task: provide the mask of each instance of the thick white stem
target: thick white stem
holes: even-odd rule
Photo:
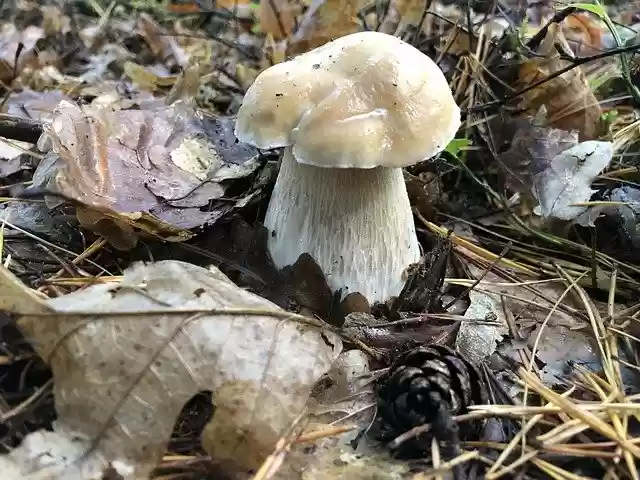
[[[406,281],[406,268],[420,259],[420,252],[410,205],[401,168],[346,169],[317,167],[300,164],[293,158],[290,148],[286,148],[264,223],[269,232],[268,248],[278,269],[293,264],[303,252],[309,253],[323,270],[333,292],[344,287],[343,296],[352,292],[360,292],[372,303],[386,300],[399,294]]]

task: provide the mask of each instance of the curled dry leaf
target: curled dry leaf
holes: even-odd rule
[[[180,102],[168,106],[151,103],[145,108],[124,111],[94,105],[79,107],[64,100],[57,106],[52,122],[45,125],[41,143],[52,142],[52,150],[45,157],[34,174],[33,185],[72,201],[81,208],[80,218],[88,228],[94,228],[102,220],[109,219],[128,235],[133,235],[133,228],[170,240],[184,240],[192,235],[187,230],[214,221],[234,207],[235,201],[227,201],[203,211],[214,200],[222,197],[229,181],[251,174],[259,165],[257,149],[237,142],[233,134],[233,121],[227,118],[210,117]],[[115,238],[112,234],[109,238],[120,249],[132,246],[136,242]]]
[[[523,94],[520,106],[529,114],[533,116],[544,106],[546,110],[549,126],[568,131],[579,131],[580,140],[590,140],[598,137],[601,126],[600,118],[602,113],[599,103],[590,87],[582,70],[576,67],[558,76]],[[519,80],[522,88],[537,82],[565,68],[570,65],[569,60],[562,59],[554,46],[556,42],[567,45],[558,24],[553,23],[549,29],[537,52],[540,56],[533,57],[521,66],[518,73]],[[570,52],[570,48],[566,45],[565,50]]]
[[[85,458],[67,458],[68,465],[56,465],[60,470],[53,479],[100,478],[80,474],[115,461],[130,471],[118,471],[126,479],[147,478],[166,448],[176,418],[187,401],[199,391],[212,391],[215,413],[203,433],[203,446],[212,457],[232,469],[256,469],[271,452],[276,442],[303,409],[318,378],[329,370],[342,348],[340,339],[316,326],[307,325],[284,318],[289,314],[270,302],[236,286],[216,268],[207,269],[176,261],[164,261],[153,264],[136,263],[124,272],[121,282],[115,285],[94,285],[74,293],[45,301],[39,299],[4,268],[0,268],[0,305],[12,312],[24,314],[17,324],[40,356],[48,361],[54,374],[54,393],[58,419],[55,431],[69,438],[75,437]],[[214,315],[211,309],[251,309],[257,315],[229,314]],[[32,313],[51,312],[46,319]],[[91,315],[72,314],[86,311],[97,312]]]
[[[576,55],[583,56],[593,55],[602,52],[604,48],[603,39],[604,35],[608,32],[606,25],[594,15],[584,12],[578,12],[568,16],[561,25],[562,31],[573,51]]]
[[[139,88],[152,92],[164,88],[170,88],[175,84],[180,75],[170,73],[167,68],[160,64],[153,66],[143,66],[131,61],[127,61],[124,65],[124,72],[132,81]]]

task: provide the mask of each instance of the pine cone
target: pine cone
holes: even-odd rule
[[[449,417],[464,413],[469,405],[486,403],[487,399],[483,378],[475,366],[460,356],[454,349],[441,345],[420,346],[408,351],[397,358],[391,366],[385,382],[378,394],[380,414],[389,427],[397,431],[406,431],[419,425],[442,422],[443,415]]]

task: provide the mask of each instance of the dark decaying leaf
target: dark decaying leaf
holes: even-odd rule
[[[640,257],[640,190],[631,186],[624,186],[605,192],[599,199],[615,203],[592,206],[576,218],[576,223],[585,227],[595,227],[595,237],[597,248],[605,253],[615,255],[621,260],[632,262]]]
[[[332,301],[332,294],[322,270],[314,259],[308,254],[304,252],[293,265],[284,268],[282,273],[286,282],[290,285],[298,306],[307,309],[325,319],[329,318]]]
[[[408,325],[401,323],[397,325],[392,325],[384,319],[379,319],[368,313],[362,312],[354,312],[346,315],[342,328],[344,332],[348,334],[350,338],[358,339],[370,347],[388,351],[385,357],[394,358],[396,353],[425,344],[431,344],[435,343],[447,345],[453,344],[460,322],[452,322],[448,324],[435,324],[432,319],[426,317]]]
[[[410,311],[420,313],[430,311],[435,302],[440,296],[442,287],[448,264],[451,245],[448,239],[443,237],[435,247],[422,258],[420,262],[409,267],[409,277],[402,291],[394,300],[391,307],[390,318],[395,318],[399,311]]]
[[[136,229],[172,240],[184,240],[192,235],[186,230],[214,222],[246,197],[214,202],[223,196],[230,181],[252,174],[259,164],[258,151],[250,146],[236,143],[231,119],[208,116],[180,102],[167,106],[152,103],[145,109],[123,111],[108,107],[92,106],[79,107],[64,100],[56,108],[52,122],[46,125],[42,143],[51,142],[53,148],[45,157],[34,174],[33,186],[58,196],[57,200],[49,199],[50,205],[66,198],[86,210],[80,215],[90,229],[102,215],[129,233]],[[94,211],[93,217],[85,211]]]
[[[302,254],[295,263],[279,271],[274,265],[267,249],[267,231],[260,223],[252,226],[239,217],[235,217],[227,221],[221,222],[211,231],[204,233],[200,241],[201,246],[227,260],[220,268],[237,283],[284,308],[304,311],[308,314],[316,315],[325,320],[330,318],[334,304],[334,297],[319,266],[309,254]]]
[[[498,155],[498,161],[505,178],[507,186],[513,190],[523,193],[529,193],[533,187],[533,177],[548,169],[553,158],[558,154],[570,148],[578,143],[578,133],[545,126],[539,121],[532,117],[504,120],[499,127],[499,130],[508,129],[513,131],[513,139],[509,148]]]

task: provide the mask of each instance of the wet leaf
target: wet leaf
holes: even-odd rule
[[[303,308],[324,319],[329,319],[330,311],[332,304],[332,293],[322,270],[312,257],[304,252],[293,265],[285,267],[282,272],[285,282],[289,285],[293,295],[298,305]]]
[[[74,293],[45,301],[37,297],[1,266],[0,306],[17,314],[23,313],[18,325],[43,359],[48,361],[54,373],[57,422],[53,432],[75,442],[76,448],[62,466],[60,457],[51,459],[51,465],[59,470],[52,478],[91,478],[79,474],[112,463],[126,479],[146,478],[164,452],[176,418],[185,403],[199,391],[213,392],[214,413],[202,436],[203,447],[218,461],[232,465],[241,470],[257,468],[274,447],[275,443],[305,406],[314,383],[328,370],[341,351],[340,339],[322,329],[282,318],[287,313],[270,302],[239,288],[215,268],[206,269],[181,262],[166,261],[130,266],[118,284],[94,285]],[[228,308],[242,308],[255,311],[256,315],[229,314],[215,315],[208,311]],[[29,314],[51,312],[47,321]],[[98,313],[87,315],[72,313],[88,311]]]
[[[240,198],[211,205],[212,201],[222,197],[229,182],[252,173],[259,165],[256,149],[236,142],[233,133],[233,120],[221,117],[209,117],[181,103],[168,106],[152,104],[146,109],[132,110],[117,110],[108,107],[92,106],[79,107],[64,100],[59,104],[52,122],[46,125],[43,137],[52,143],[53,149],[45,157],[34,174],[34,186],[80,205],[79,218],[90,229],[104,218],[117,224],[123,232],[130,234],[136,229],[171,240],[181,241],[191,236],[187,229],[213,222],[244,199]],[[111,237],[115,244],[122,244],[121,240]],[[51,198],[50,205],[62,202]]]
[[[575,219],[576,223],[585,227],[596,227],[595,237],[598,242],[598,246],[602,251],[633,262],[640,253],[640,190],[627,185],[612,190],[601,199],[603,203],[591,206],[582,213]]]

